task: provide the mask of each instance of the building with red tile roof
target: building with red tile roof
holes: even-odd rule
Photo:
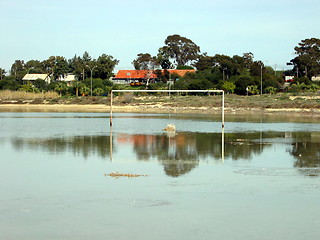
[[[183,70],[169,69],[167,70],[119,70],[115,77],[112,78],[112,79],[114,83],[123,84],[128,84],[136,82],[142,83],[146,83],[147,81],[152,82],[157,82],[158,80],[159,73],[160,73],[165,76],[166,72],[167,72],[172,75],[176,75],[180,77],[184,77],[187,73],[193,73],[196,71],[192,69]]]

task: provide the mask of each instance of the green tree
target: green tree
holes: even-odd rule
[[[239,75],[238,66],[234,61],[234,59],[229,56],[216,54],[212,59],[213,59],[213,65],[216,67],[218,67],[222,74],[223,80],[228,79],[233,75]]]
[[[105,87],[104,80],[103,80],[99,78],[95,78],[94,80],[93,78],[93,89],[97,88],[101,88],[104,89]],[[87,85],[88,87],[89,85],[89,81],[85,81]],[[90,83],[91,85],[91,82]]]
[[[53,80],[57,80],[60,76],[64,77],[66,74],[70,72],[69,66],[68,62],[65,57],[61,56],[50,56],[49,58],[45,60],[41,63],[43,66],[44,72],[48,73],[48,74],[52,75],[53,79]]]
[[[196,45],[193,41],[185,37],[175,34],[176,35],[171,35],[166,38],[165,42],[165,46],[159,49],[160,54],[164,56],[168,56],[169,58],[173,60],[176,65],[187,65],[191,62],[197,60],[200,52],[200,47]]]
[[[171,75],[168,70],[165,69],[163,70],[158,69],[154,71],[156,75],[158,80],[162,83],[167,83],[169,80],[169,78],[173,79]]]
[[[75,94],[78,98],[79,94],[79,88],[80,88],[82,83],[79,81],[76,81],[72,82],[71,86],[74,90],[75,88]]]
[[[104,92],[105,91],[101,88],[95,88],[93,91],[93,95],[96,96],[101,96]]]
[[[220,70],[219,67],[213,67],[209,70],[197,71],[197,72],[186,75],[184,78],[187,78],[191,80],[200,79],[205,79],[211,82],[215,85],[217,85],[221,80],[222,82],[222,75]]]
[[[55,57],[54,74],[54,79],[58,79],[60,76],[64,77],[69,71],[68,64],[67,60],[63,57],[61,56],[57,56]]]
[[[255,85],[259,84],[259,80],[258,82],[253,76],[247,75],[241,75],[237,77],[235,77],[235,83],[236,87],[235,92],[237,94],[245,95],[247,92],[247,87],[251,85]]]
[[[236,86],[233,82],[227,81],[223,82],[223,83],[221,88],[228,93],[234,93],[234,91],[236,87]]]
[[[253,62],[254,56],[255,55],[251,52],[247,52],[249,53],[243,53],[244,64],[246,68],[250,69]]]
[[[26,68],[25,64],[23,60],[14,60],[16,61],[12,64],[11,69],[11,75],[14,75],[16,80],[22,80],[23,77],[26,73]]]
[[[92,59],[92,58],[86,50],[83,54],[82,59],[82,60],[84,64],[85,65],[86,65],[93,60]]]
[[[50,75],[54,73],[55,57],[56,56],[50,56],[49,58],[41,62],[42,65],[46,73],[50,74]]]
[[[204,90],[208,89],[213,88],[213,86],[212,82],[209,81],[205,79],[200,80],[196,79],[198,80],[194,80],[190,82],[188,86],[188,90]]]
[[[97,65],[96,61],[92,59],[92,58],[86,50],[81,57],[75,55],[72,59],[68,60],[68,65],[70,72],[71,72],[76,75],[76,76],[79,80],[83,80],[90,77],[91,75],[90,69],[86,66],[93,66]]]
[[[15,90],[19,89],[20,86],[18,82],[15,78],[15,76],[9,75],[11,76],[6,76],[1,80],[0,81],[0,90]]]
[[[83,61],[81,57],[75,55],[73,58],[68,60],[68,66],[71,72],[75,75],[77,79],[82,80],[84,80],[85,76],[84,75],[85,70],[85,66]]]
[[[141,53],[139,54],[138,54],[136,59],[132,62],[133,65],[136,70],[152,70],[159,66],[159,63],[156,57],[154,56],[152,56],[148,53]]]
[[[171,89],[184,90],[188,90],[188,87],[190,80],[186,79],[180,79],[180,80],[175,82]]]
[[[0,80],[3,80],[5,76],[6,71],[4,69],[0,68]]]
[[[112,87],[113,86],[113,82],[108,79],[103,79],[103,85],[105,86]]]
[[[61,95],[66,93],[68,89],[68,87],[65,82],[57,82],[55,85],[54,90],[60,94]]]
[[[311,77],[320,74],[320,39],[316,38],[312,38],[308,39],[305,39],[300,42],[294,49],[297,56],[289,62],[294,66],[293,70],[299,73],[299,76],[305,76],[311,79]]]
[[[176,69],[181,70],[193,70],[194,68],[190,66],[182,65],[178,65]]]
[[[45,81],[41,79],[38,79],[34,81],[34,86],[40,90],[45,90],[47,89],[47,85],[48,85]]]
[[[95,77],[102,79],[108,79],[113,76],[113,71],[115,67],[119,62],[119,60],[113,58],[113,56],[103,54],[97,59],[96,63],[97,69]]]
[[[45,73],[45,69],[43,64],[40,61],[36,60],[32,60],[28,61],[25,65],[25,67],[27,71],[27,73]]]
[[[213,57],[211,56],[207,56],[206,52],[205,54],[200,55],[194,65],[198,71],[210,70],[213,66]]]
[[[252,62],[250,69],[250,74],[253,76],[261,76],[261,71],[262,73],[262,74],[267,71],[266,70],[265,67],[262,61],[256,61]]]
[[[159,48],[157,56],[157,61],[160,65],[162,69],[170,69],[174,68],[174,67],[171,61],[170,62],[170,57],[167,52],[164,51],[163,48]]]
[[[90,92],[90,88],[85,85],[81,85],[83,86],[80,86],[79,91],[82,96],[85,96],[89,94]]]
[[[248,74],[249,70],[246,66],[246,62],[247,60],[243,57],[236,55],[232,57],[225,55],[216,54],[215,56],[208,56],[204,54],[199,57],[198,61],[194,65],[198,71],[206,71],[207,76],[211,75],[209,79],[214,79],[213,82],[218,82],[222,80],[226,80],[231,78],[233,76],[244,74],[244,75]]]

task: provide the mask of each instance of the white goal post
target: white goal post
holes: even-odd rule
[[[189,92],[198,93],[222,93],[222,121],[222,127],[224,130],[224,91],[222,90],[111,90],[110,110],[110,126],[112,126],[112,116],[113,98],[113,93],[116,92],[145,92],[162,93],[160,92],[167,93],[191,93]]]

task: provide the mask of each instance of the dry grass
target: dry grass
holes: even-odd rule
[[[271,95],[265,94],[262,96],[258,95],[252,96],[242,96],[231,94],[225,94],[225,106],[231,108],[247,108],[245,109],[254,108],[258,109],[279,108],[313,108],[320,109],[320,93],[309,93],[305,95],[292,97],[292,94],[280,93],[279,94]],[[130,104],[135,105],[152,104],[160,103],[165,106],[180,107],[221,107],[221,95],[209,96],[186,96],[172,95],[170,99],[168,96],[156,96],[140,98],[135,98],[131,100]]]
[[[316,93],[296,94],[280,93],[272,95],[265,94],[262,96],[258,95],[252,96],[242,96],[231,94],[225,94],[225,107],[232,109],[278,109],[290,108],[311,109],[320,109],[320,92]],[[171,94],[171,97],[164,94],[142,94],[137,96],[130,93],[118,96],[114,98],[114,105],[127,106],[140,106],[152,108],[161,106],[165,108],[214,108],[221,108],[221,95],[203,96],[194,96],[190,95],[184,96],[175,94]],[[106,97],[60,97],[58,93],[54,92],[38,93],[33,93],[21,91],[12,91],[4,90],[0,92],[0,104],[16,101],[16,103],[43,104],[75,104],[79,105],[92,104],[101,104],[110,105],[110,96]]]
[[[55,92],[51,92],[35,93],[31,92],[19,91],[2,90],[1,92],[0,90],[0,99],[3,100],[15,100],[22,99],[26,100],[43,99],[48,99],[59,98],[59,94]]]

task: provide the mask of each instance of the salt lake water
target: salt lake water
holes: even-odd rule
[[[191,239],[291,239],[318,239],[320,235],[320,130],[319,117],[297,116],[291,115],[227,114],[225,127],[222,131],[220,115],[162,114],[115,113],[113,117],[113,128],[109,128],[109,114],[95,113],[60,113],[0,112],[0,119],[0,177],[0,239],[12,240],[21,239],[39,240],[46,239]],[[168,134],[162,130],[169,123],[176,124],[177,134]],[[109,173],[118,173],[144,175],[137,177],[110,177]]]

